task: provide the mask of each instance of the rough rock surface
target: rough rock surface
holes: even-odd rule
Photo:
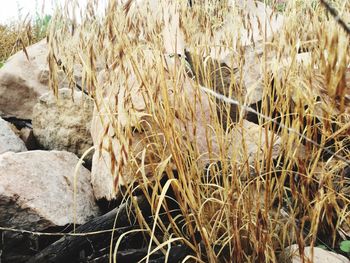
[[[49,91],[49,69],[47,60],[48,52],[48,46],[45,39],[31,46],[26,48],[29,60],[23,51],[18,52],[9,58],[0,70],[0,116],[7,116],[16,117],[20,119],[32,119],[32,111],[34,106],[37,102],[38,98]],[[63,71],[59,69],[58,74],[58,81],[59,89],[68,85],[68,81]],[[75,66],[73,76],[75,81],[81,85],[81,67]]]
[[[27,151],[27,149],[24,143],[15,133],[10,127],[8,123],[4,120],[0,118],[0,154],[10,151],[15,152],[20,152]]]
[[[47,45],[45,39],[27,48],[27,52],[29,57],[29,61],[24,52],[20,51],[8,59],[4,66],[0,70],[0,114],[3,116],[14,116],[23,119],[31,119],[32,113],[32,109],[36,102],[38,97],[48,91],[48,76],[46,68]]]
[[[66,152],[50,151],[52,152],[38,151],[29,151],[22,153],[16,153],[10,152],[0,155],[0,225],[4,227],[13,227],[32,230],[42,230],[52,226],[62,226],[73,223],[81,224],[98,214],[98,209],[95,203],[90,182],[90,172],[83,167],[79,168],[75,178],[75,169],[78,159],[74,154]]]
[[[305,257],[304,255],[304,260],[301,259],[298,250],[298,245],[292,245],[287,249],[291,255],[292,259],[291,262],[294,263],[300,263],[306,261],[304,262],[323,263],[350,263],[350,260],[343,256],[330,251],[327,251],[323,249],[316,247],[313,250],[313,258],[311,258],[311,248],[309,247],[305,247],[304,251]]]
[[[90,128],[93,109],[93,101],[87,96],[81,92],[75,91],[73,97],[71,89],[64,88],[59,90],[58,99],[50,92],[43,95],[33,109],[33,120],[32,120],[34,135],[40,145],[49,150],[63,150],[75,153],[80,157],[92,146],[92,139],[90,133]],[[86,160],[91,160],[93,154],[91,153]]]

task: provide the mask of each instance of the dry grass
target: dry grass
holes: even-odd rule
[[[0,37],[1,35],[0,42],[0,61],[4,61],[14,52],[14,48],[16,44],[18,34],[14,29],[9,26],[0,26]]]
[[[184,43],[192,58],[190,62],[172,55],[166,44],[180,31],[171,31],[170,35],[163,34],[164,27],[169,26],[162,18],[162,13],[152,12],[145,7],[136,10],[133,4],[122,6],[111,0],[103,18],[95,17],[93,2],[80,26],[68,17],[68,7],[54,18],[49,36],[50,52],[51,86],[57,92],[56,73],[58,57],[69,73],[75,64],[83,65],[83,84],[94,98],[96,107],[101,114],[106,140],[119,140],[119,147],[107,147],[112,162],[111,173],[116,183],[124,176],[124,181],[129,182],[127,194],[131,195],[136,187],[143,192],[153,207],[154,223],[150,224],[139,214],[140,223],[144,228],[151,252],[152,244],[167,253],[168,246],[184,242],[192,251],[191,262],[279,262],[280,252],[290,244],[296,243],[300,246],[324,244],[331,249],[337,248],[340,240],[350,237],[346,229],[350,224],[350,181],[343,171],[349,164],[349,88],[345,73],[350,61],[349,38],[321,6],[309,1],[291,1],[284,11],[285,25],[278,36],[266,43],[257,43],[256,48],[265,52],[256,63],[262,64],[262,100],[258,118],[259,125],[277,133],[281,139],[281,149],[277,159],[272,159],[272,143],[276,135],[266,135],[265,143],[257,142],[262,151],[251,157],[245,145],[240,145],[229,136],[232,130],[241,130],[244,114],[241,107],[220,102],[213,97],[205,98],[202,85],[234,98],[241,104],[245,104],[246,88],[242,80],[246,49],[236,40],[240,28],[250,26],[239,22],[243,15],[237,10],[229,9],[223,1],[208,1],[189,7],[185,4],[176,4]],[[226,65],[203,59],[206,54],[229,50]],[[203,144],[195,139],[200,127],[204,127],[206,140],[213,138],[219,142],[217,151],[210,142],[202,152]],[[176,216],[168,212],[166,197],[171,189],[178,204]],[[309,49],[311,62],[304,64],[296,63],[298,47]],[[144,109],[140,114],[132,99],[135,88],[144,103]],[[344,1],[334,1],[334,5],[345,14],[350,13],[350,5]],[[213,46],[213,34],[223,29],[219,46]],[[105,69],[105,82],[98,81],[97,64]],[[237,21],[226,28],[223,24],[229,13]],[[138,145],[133,144],[141,130],[145,135]],[[207,104],[210,110],[202,112],[201,103]],[[165,174],[170,179],[164,184],[160,183]],[[171,10],[173,3],[168,1],[166,10]],[[331,151],[324,151],[328,144],[332,145]],[[232,121],[227,116],[237,112]]]
[[[0,25],[0,62],[5,62],[9,57],[25,47],[35,43],[43,39],[46,35],[47,27],[49,22],[49,18],[48,16],[41,20],[38,17],[35,22],[31,21],[27,22],[18,21],[18,22],[6,25]]]

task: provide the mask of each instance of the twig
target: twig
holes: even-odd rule
[[[327,1],[323,0],[320,0],[321,3],[333,17],[338,23],[346,32],[350,37],[350,28],[346,23],[339,15],[337,10],[331,6],[330,5]]]
[[[78,237],[79,236],[83,236],[96,235],[106,233],[110,233],[114,231],[121,231],[130,229],[129,225],[126,227],[114,228],[98,231],[82,233],[66,233],[52,232],[54,233],[46,232],[42,232],[32,231],[21,229],[5,227],[0,227],[0,231],[7,232],[12,232],[24,234],[29,234],[35,236],[61,236],[65,237],[70,236],[74,236]]]
[[[276,124],[292,133],[296,134],[305,140],[319,148],[323,150],[327,153],[337,158],[345,163],[350,166],[350,161],[344,157],[338,154],[333,151],[328,149],[321,145],[317,142],[307,137],[296,130],[285,125],[268,116],[265,115],[248,106],[244,105],[243,105],[236,100],[233,99],[225,96],[212,90],[202,86],[200,86],[200,89],[208,94],[209,94],[220,100],[221,100],[227,103],[235,105],[242,108],[245,111],[250,112],[257,115],[257,116],[265,119]]]

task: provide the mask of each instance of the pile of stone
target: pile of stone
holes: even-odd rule
[[[23,237],[24,231],[39,232],[62,231],[74,225],[83,225],[89,224],[97,225],[107,221],[113,226],[108,220],[115,216],[115,211],[111,214],[103,215],[98,203],[102,200],[112,201],[117,198],[116,186],[111,170],[111,152],[106,150],[110,142],[115,155],[119,154],[121,143],[115,138],[111,143],[108,139],[113,137],[113,123],[103,113],[117,103],[108,99],[113,92],[112,88],[105,97],[93,99],[85,93],[69,86],[62,73],[59,77],[59,91],[57,97],[49,89],[49,74],[47,60],[48,43],[44,40],[26,49],[29,59],[22,51],[9,58],[0,72],[0,230],[3,234],[0,256],[6,262],[24,262],[48,244],[25,246],[29,239]],[[233,131],[232,138],[239,141],[235,146],[245,144],[245,148],[252,157],[261,150],[258,145],[264,145],[265,138],[271,138],[271,132],[252,122],[245,120],[240,128]],[[254,86],[255,92],[248,91],[253,97],[249,98],[250,103],[256,103],[261,99],[263,87],[251,83],[260,83],[260,68],[255,64],[252,53],[247,55],[244,78],[247,87]],[[186,80],[181,88],[188,98],[195,98],[189,103],[198,105],[203,103],[194,110],[199,115],[203,112],[210,112],[207,93],[202,92],[199,97],[193,97],[190,80]],[[208,115],[198,123],[187,123],[187,128],[196,126],[197,132],[194,138],[201,147],[199,151],[205,153],[209,147],[205,132],[206,127],[203,123],[210,123],[212,116]],[[350,262],[346,259],[317,248],[314,252],[314,262],[322,262],[325,257],[331,262]],[[130,95],[140,111],[146,107],[137,90]],[[259,5],[249,8],[259,21],[265,14],[265,9],[259,9]],[[272,157],[278,157],[281,140],[275,135]],[[277,17],[272,24],[275,32],[283,25],[283,17]],[[213,140],[210,146],[219,153],[217,142]],[[143,140],[143,134],[135,136],[135,144]],[[262,36],[253,31],[253,37],[256,42]],[[77,71],[75,77],[77,83],[81,78],[81,72]],[[40,260],[31,262],[46,262],[45,251]],[[119,96],[118,105],[123,105],[123,96]],[[297,254],[292,262],[300,262],[300,258]],[[103,71],[99,83],[103,85]],[[140,86],[133,78],[134,87]],[[270,36],[275,33],[270,30],[266,35]],[[65,243],[61,240],[54,248]],[[123,123],[123,115],[120,113],[120,122]],[[179,52],[170,48],[169,53]],[[18,250],[27,248],[24,254]],[[95,108],[96,103],[104,107]],[[252,39],[248,36],[241,41]],[[174,62],[169,59],[169,65]],[[91,229],[86,227],[81,230]],[[307,251],[306,256],[311,256]],[[54,260],[48,262],[60,262]]]

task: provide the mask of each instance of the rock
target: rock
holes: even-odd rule
[[[18,137],[10,126],[11,125],[4,120],[0,118],[0,154],[10,151],[15,152],[20,152],[27,151],[27,149],[25,145],[22,140]]]
[[[278,13],[274,13],[272,9],[267,5],[263,2],[252,0],[229,0],[229,5],[238,7],[243,13],[242,16],[245,20],[244,22],[245,26],[240,28],[241,30],[241,35],[240,40],[242,46],[250,46],[255,44],[260,41],[263,41],[265,37],[269,39],[283,27],[284,23],[284,17]],[[229,20],[228,23],[224,26],[229,26]],[[266,24],[266,30],[264,29]]]
[[[21,51],[10,57],[0,70],[0,116],[7,117],[15,117],[28,120],[32,118],[32,111],[34,106],[37,102],[38,98],[49,91],[49,69],[47,59],[49,47],[45,39],[31,46],[26,48],[29,59],[28,61],[25,53]],[[68,85],[68,81],[63,71],[59,69],[58,74],[58,82],[59,88],[64,87]],[[73,76],[77,82],[81,83],[81,68],[77,65],[74,69]]]
[[[83,167],[79,168],[75,178],[75,168],[78,162],[78,158],[73,153],[54,151],[49,152],[43,151],[27,151],[29,152],[17,153],[10,152],[0,155],[0,225],[3,227],[12,227],[34,231],[39,231],[54,226],[63,226],[74,223],[78,224],[82,224],[98,214],[98,208],[95,203],[90,182],[90,172]]]
[[[209,39],[210,45],[203,43],[205,48],[201,49],[196,46],[191,48],[191,46],[184,43],[193,57],[200,57],[199,61],[206,61],[207,77],[219,76],[229,68],[227,86],[228,88],[232,79],[238,84],[241,95],[232,97],[247,105],[251,105],[262,100],[264,89],[264,73],[267,65],[263,63],[265,46],[264,41],[268,42],[272,40],[273,36],[281,30],[284,24],[284,17],[280,14],[276,13],[267,5],[261,2],[252,0],[229,0],[227,13],[221,25],[208,34],[199,30],[194,33],[193,41],[198,39],[199,43],[203,39]],[[209,58],[222,64],[220,71],[218,67],[211,67]],[[193,68],[203,68],[200,64]],[[271,57],[278,57],[275,53]],[[219,90],[222,93],[228,94],[228,91],[223,92]],[[270,62],[270,57],[267,57],[267,61]],[[218,78],[220,82],[222,78]]]
[[[13,123],[9,122],[8,121],[3,119],[7,124],[13,132],[17,137],[20,137],[20,131]]]
[[[76,154],[80,157],[93,145],[90,133],[90,128],[93,109],[93,100],[81,92],[75,90],[73,96],[71,89],[64,88],[59,90],[58,99],[50,92],[43,95],[33,109],[33,118],[32,122],[34,135],[40,145],[49,150],[65,150]],[[92,153],[86,157],[86,161],[91,161]]]
[[[102,96],[95,99],[99,104],[99,111],[95,105],[91,126],[91,133],[95,150],[92,161],[91,180],[94,191],[94,195],[97,200],[105,198],[107,200],[111,200],[116,197],[115,180],[115,174],[111,171],[114,169],[112,166],[114,162],[113,159],[114,157],[118,158],[121,147],[121,142],[116,138],[113,124],[114,118],[110,118],[110,113],[119,112],[115,119],[124,127],[133,119],[136,126],[137,119],[140,115],[137,118],[137,112],[133,112],[134,118],[128,118],[128,113],[124,105],[125,105],[124,101],[125,89],[120,89],[120,96],[118,96],[118,104],[116,104],[116,98],[113,96],[114,90],[109,88]],[[129,86],[130,84],[132,94],[131,98],[136,110],[142,112],[145,106],[140,94],[137,89],[131,87],[137,86],[137,82],[132,76],[128,81]],[[145,134],[135,133],[132,138],[132,144],[134,145],[143,140]],[[101,85],[107,79],[105,73],[101,72],[99,75],[99,81]],[[123,179],[119,178],[119,183],[123,184]],[[118,105],[116,110],[114,105]]]
[[[285,20],[284,16],[279,13],[272,10],[270,6],[265,4],[264,2],[252,0],[228,0],[228,10],[221,26],[216,29],[213,33],[213,42],[210,46],[211,51],[208,55],[215,59],[222,60],[230,53],[235,52],[242,48],[249,48],[254,47],[254,50],[258,50],[262,52],[263,48],[260,44],[266,39],[267,42],[271,40],[275,34],[279,32],[284,25]],[[223,47],[221,43],[226,43],[230,45],[227,48]],[[221,45],[219,49],[216,45]]]
[[[27,48],[27,52],[29,57],[29,61],[24,52],[20,51],[8,59],[8,60],[0,70],[0,114],[3,116],[15,116],[22,119],[31,119],[33,107],[37,101],[38,97],[48,91],[48,80],[43,81],[43,77],[46,73],[46,58],[48,50],[46,40],[43,40]]]
[[[298,244],[294,244],[286,249],[287,255],[291,256],[291,262],[294,263],[310,262],[317,263],[330,263],[328,262],[337,263],[349,263],[350,261],[350,260],[343,256],[330,251],[329,251],[316,247],[313,248],[313,258],[311,258],[311,247],[305,247],[304,252],[304,260],[302,260],[299,254]]]

